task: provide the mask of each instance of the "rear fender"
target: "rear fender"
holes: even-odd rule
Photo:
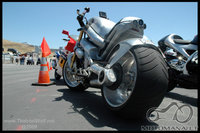
[[[123,56],[134,46],[137,45],[152,44],[153,44],[153,43],[149,41],[144,39],[145,38],[132,38],[130,39],[124,40],[120,42],[119,43],[119,44],[115,46],[112,50],[112,51],[115,50],[116,47],[120,47],[115,51],[117,52],[111,52],[109,53],[114,53],[109,57],[111,58],[107,61],[109,62],[106,66],[106,68],[110,68]]]

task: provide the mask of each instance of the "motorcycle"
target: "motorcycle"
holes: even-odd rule
[[[55,70],[54,75],[55,79],[58,80],[63,76],[62,69],[68,54],[72,52],[74,52],[74,50],[73,49],[76,43],[76,41],[77,37],[75,36],[72,37],[70,36],[68,31],[64,30],[63,29],[62,33],[68,36],[68,39],[63,39],[63,40],[68,42],[66,46],[65,45],[64,50],[62,50],[56,51],[54,57],[56,58],[53,61],[53,65],[52,65]]]
[[[74,52],[68,54],[67,59],[64,64],[63,73],[63,78],[69,89],[77,91],[83,91],[90,87],[100,88],[106,106],[112,111],[127,118],[145,118],[147,110],[150,108],[159,106],[163,99],[168,86],[168,77],[167,66],[159,50],[147,37],[143,35],[144,29],[146,29],[146,25],[142,19],[137,17],[126,17],[120,20],[118,23],[108,20],[107,16],[105,12],[99,12],[99,17],[93,17],[88,20],[84,15],[91,10],[87,6],[82,14],[77,9],[77,19],[81,27],[77,30],[80,31],[79,38],[74,48]]]
[[[186,40],[185,40],[180,36],[176,34],[170,34],[158,41],[158,46],[159,48],[162,52],[167,64],[168,64],[169,74],[169,81],[168,92],[179,86],[184,88],[193,89],[198,88],[198,78],[197,80],[198,72],[198,36],[196,35],[193,39],[192,41]]]

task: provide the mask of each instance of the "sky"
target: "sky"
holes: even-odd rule
[[[66,35],[62,34],[62,30],[66,30],[69,31],[70,35],[79,35],[79,32],[76,30],[80,27],[76,18],[77,17],[76,10],[79,9],[82,13],[85,7],[90,7],[90,12],[86,15],[87,19],[91,18],[95,16],[99,16],[99,11],[103,11],[107,13],[107,17],[112,21],[116,23],[122,18],[131,16],[136,17],[142,18],[147,27],[144,32],[144,35],[148,37],[156,45],[159,40],[165,36],[169,34],[174,33],[179,35],[186,40],[192,40],[194,36],[198,34],[198,2],[2,2],[2,38],[10,41],[22,43],[26,42],[28,44],[40,46],[44,36],[50,48],[56,48],[63,47],[67,44],[62,39],[67,37]]]

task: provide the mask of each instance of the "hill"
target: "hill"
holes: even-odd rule
[[[7,51],[9,47],[10,48],[13,48],[17,50],[18,51],[23,54],[23,53],[30,52],[34,52],[35,49],[34,46],[22,43],[13,42],[8,40],[4,40],[4,38],[2,44],[3,44],[4,52],[9,52]]]
[[[14,42],[7,40],[3,39],[2,46],[4,49],[3,53],[7,53],[8,48],[13,48],[20,52],[22,54],[29,52],[34,52],[35,50],[35,49],[34,45],[32,45],[25,43],[20,43]],[[57,51],[57,49],[51,49],[51,53],[50,57],[54,56],[52,55],[55,54],[55,51]]]

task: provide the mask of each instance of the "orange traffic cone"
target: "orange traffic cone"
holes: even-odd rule
[[[35,85],[46,86],[54,84],[56,82],[50,81],[48,66],[48,63],[46,59],[46,57],[42,57],[41,61],[40,70],[39,74],[38,83],[32,83],[32,85]]]
[[[51,52],[47,43],[45,39],[44,37],[41,45],[42,57],[41,62],[39,75],[38,82],[36,83],[32,83],[32,85],[46,86],[51,85],[55,83],[54,81],[50,81],[49,72],[49,67],[46,56],[49,56],[47,55],[51,54]]]

